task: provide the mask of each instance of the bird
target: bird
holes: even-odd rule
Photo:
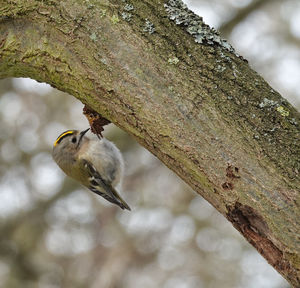
[[[76,180],[93,192],[101,196],[110,202],[117,205],[122,209],[131,210],[129,206],[121,197],[115,188],[121,181],[123,177],[124,163],[122,155],[118,148],[110,141],[103,137],[101,138],[91,133],[86,133],[91,129],[89,128],[83,131],[75,130],[68,130],[60,134],[54,142],[52,154],[54,160],[66,175]]]

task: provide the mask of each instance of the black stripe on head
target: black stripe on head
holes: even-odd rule
[[[55,146],[61,142],[62,140],[63,139],[74,134],[75,132],[75,130],[68,130],[59,135],[55,142],[54,141],[54,146]]]

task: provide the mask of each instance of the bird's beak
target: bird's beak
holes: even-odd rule
[[[90,128],[87,129],[81,132],[80,132],[79,136],[80,134],[79,142],[78,140],[77,148],[78,148],[83,137],[90,129]]]

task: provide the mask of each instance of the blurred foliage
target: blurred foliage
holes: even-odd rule
[[[123,211],[103,200],[65,176],[51,159],[52,143],[61,132],[68,129],[86,129],[88,124],[82,113],[83,105],[75,99],[46,85],[27,79],[7,79],[0,82],[0,286],[11,288],[17,287],[44,288],[65,287],[142,288],[181,288],[288,287],[287,283],[265,261],[232,227],[219,213],[148,152],[140,146],[127,134],[111,124],[106,129],[104,135],[115,143],[123,153],[126,165],[126,171],[121,194],[132,207],[132,212]],[[260,1],[256,0],[194,1],[185,1],[201,15],[228,36],[241,55],[245,56],[255,68],[287,98],[299,107],[300,98],[296,83],[300,75],[299,59],[300,29],[300,1]]]

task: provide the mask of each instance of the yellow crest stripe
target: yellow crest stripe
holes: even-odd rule
[[[54,147],[55,146],[61,141],[61,139],[65,137],[65,136],[70,134],[70,135],[74,134],[74,130],[70,130],[63,132],[56,140],[54,143]]]

